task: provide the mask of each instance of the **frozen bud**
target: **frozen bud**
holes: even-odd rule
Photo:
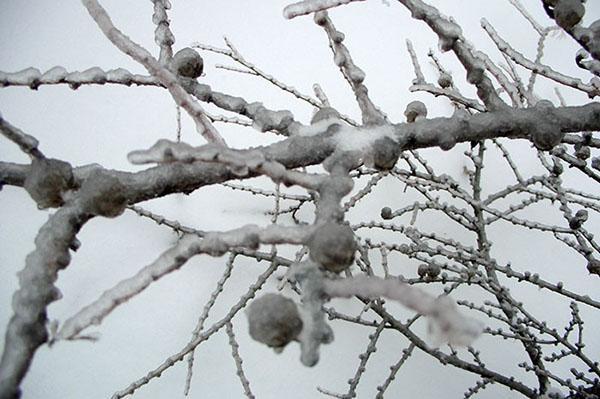
[[[30,170],[24,182],[24,188],[35,201],[41,209],[60,206],[64,204],[63,193],[74,186],[71,165],[66,162],[54,159],[39,159],[35,158],[32,162]]]
[[[557,24],[561,27],[566,30],[572,29],[575,25],[579,23],[583,17],[585,13],[585,9],[581,1],[582,0],[558,0],[554,8],[554,17]]]
[[[585,222],[588,218],[588,211],[584,209],[583,209],[576,211],[575,217],[576,217],[583,220]]]
[[[591,152],[589,147],[587,146],[576,146],[575,156],[580,159],[582,160],[586,160],[587,159],[591,156]]]
[[[443,88],[447,88],[453,85],[453,83],[452,76],[449,74],[445,72],[444,72],[439,76],[438,80],[438,84]]]
[[[557,176],[561,175],[564,171],[564,168],[562,164],[558,162],[554,162],[552,169],[552,173]]]
[[[334,43],[338,43],[338,44],[343,42],[345,38],[345,35],[341,32],[337,31],[336,30],[332,36],[332,41],[333,39]]]
[[[98,170],[91,173],[81,186],[78,195],[86,211],[94,215],[109,217],[115,217],[122,214],[127,204],[127,199],[125,195],[125,188],[116,177],[110,175],[106,172]]]
[[[590,274],[595,274],[600,275],[600,260],[594,259],[593,259],[589,261],[587,265],[587,269]]]
[[[427,264],[420,264],[417,270],[419,277],[423,278],[428,274],[429,270],[429,265]]]
[[[591,31],[592,38],[588,42],[590,53],[594,59],[600,59],[600,19],[592,23],[589,28]]]
[[[294,301],[279,294],[270,293],[262,296],[254,300],[248,307],[246,313],[248,320],[250,336],[255,340],[273,348],[280,349],[284,347],[290,342],[296,339],[300,333],[303,325],[297,306]]]
[[[407,105],[404,115],[406,116],[407,122],[411,123],[417,121],[426,117],[427,113],[427,109],[424,103],[420,101],[413,101]]]
[[[577,211],[574,217],[572,217],[569,221],[569,227],[574,230],[579,229],[588,218],[588,214],[587,210],[583,209]]]
[[[594,36],[594,39],[598,37],[600,37],[600,19],[598,20],[597,20],[590,25],[589,28]]]
[[[485,68],[483,64],[477,63],[472,66],[474,67],[468,69],[467,72],[467,81],[471,84],[477,85],[481,83],[482,82],[485,75]]]
[[[330,119],[340,119],[340,115],[336,109],[329,107],[322,107],[314,114],[311,120],[311,125],[315,124],[323,120]]]
[[[531,126],[530,137],[531,140],[538,149],[543,150],[550,150],[562,142],[563,134],[558,123],[554,122],[551,117],[554,106],[549,100],[540,100],[535,106],[539,116],[538,120]]]
[[[388,220],[392,218],[392,211],[390,207],[385,207],[381,209],[381,217],[384,219]]]
[[[325,25],[327,21],[327,12],[325,11],[319,11],[314,13],[314,19],[315,23],[321,26]]]
[[[203,71],[203,59],[196,51],[190,48],[183,48],[174,54],[171,63],[171,70],[178,75],[189,78],[197,78],[201,76]]]
[[[593,168],[597,170],[600,170],[600,157],[594,157],[591,163]]]
[[[308,244],[310,258],[314,261],[320,264],[326,269],[333,272],[338,273],[346,269],[352,264],[357,247],[353,231],[349,226],[328,222],[318,227],[314,234],[310,238]]]
[[[388,137],[384,137],[379,139],[378,139],[373,143],[372,148],[373,163],[375,168],[379,170],[391,170],[396,164],[400,155],[400,147],[395,141]]]
[[[428,273],[431,278],[436,278],[441,272],[441,268],[440,266],[436,264],[432,264],[429,268],[429,272]]]

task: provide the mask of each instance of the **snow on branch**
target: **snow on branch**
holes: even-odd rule
[[[171,7],[170,0],[152,0],[154,4],[154,11],[152,19],[153,23],[156,25],[155,34],[155,42],[160,48],[159,62],[164,65],[168,65],[173,55],[172,45],[175,43],[175,38],[170,28],[170,24],[167,11]]]
[[[35,137],[25,133],[8,122],[0,115],[0,133],[19,146],[22,151],[34,158],[46,158],[38,148],[39,142]]]
[[[47,319],[46,306],[62,297],[60,291],[54,284],[58,276],[58,272],[66,267],[70,261],[69,249],[77,233],[88,218],[79,206],[74,205],[63,207],[49,217],[48,221],[43,225],[35,239],[35,248],[26,258],[25,267],[19,274],[20,288],[14,293],[12,301],[13,314],[6,329],[4,348],[0,362],[0,398],[20,398],[20,383],[26,374],[37,348],[47,341],[48,335],[46,328]]]
[[[161,86],[161,83],[154,77],[134,74],[122,68],[105,71],[98,67],[94,67],[81,71],[68,72],[63,66],[56,66],[43,73],[35,68],[28,68],[21,71],[11,73],[0,71],[0,86],[27,86],[34,90],[43,85],[67,84],[73,89],[78,89],[81,85],[92,84],[120,84],[128,86],[134,84],[140,86]]]
[[[529,60],[520,53],[514,49],[504,40],[500,36],[490,23],[484,17],[481,21],[481,25],[486,32],[494,42],[500,51],[506,54],[511,59],[518,64],[534,72],[563,85],[568,86],[587,93],[590,99],[600,95],[600,82],[595,83],[593,79],[588,85],[577,78],[567,76],[554,70],[549,66],[533,62]]]
[[[174,74],[161,64],[145,49],[133,41],[114,26],[109,16],[101,5],[95,0],[81,0],[94,20],[105,35],[117,48],[141,64],[167,88],[178,105],[185,109],[195,122],[197,130],[210,142],[225,145],[225,141],[214,127],[206,115],[203,109],[183,88]]]
[[[154,262],[138,271],[135,275],[122,281],[106,291],[95,301],[81,310],[73,316],[66,320],[54,340],[73,339],[84,329],[92,325],[97,325],[118,306],[140,293],[154,282],[166,275],[179,269],[193,256],[204,253],[213,256],[221,256],[232,248],[244,248],[257,249],[260,244],[277,244],[281,243],[302,244],[311,232],[312,228],[292,227],[273,225],[263,228],[253,225],[248,225],[237,229],[220,233],[207,233],[203,239],[193,235],[186,235],[173,247],[163,253]]]
[[[193,147],[186,143],[179,143],[161,139],[149,149],[134,151],[128,154],[129,161],[135,164],[156,163],[185,162],[189,163],[198,161],[207,162],[215,162],[227,165],[233,174],[242,177],[254,173],[262,174],[268,176],[276,183],[281,182],[287,185],[295,184],[310,189],[317,189],[322,181],[320,176],[288,170],[280,163],[266,159],[262,152],[249,150],[244,151],[229,149],[216,145],[206,145],[199,147]]]
[[[430,332],[437,344],[446,343],[453,345],[467,346],[482,333],[483,327],[481,323],[465,316],[458,311],[454,302],[447,295],[437,298],[430,295],[424,291],[395,279],[384,279],[372,276],[357,276],[338,280],[327,280],[323,282],[324,292],[331,297],[346,297],[359,296],[367,298],[385,297],[394,300],[415,311],[428,317],[430,321]]]
[[[357,1],[366,1],[364,0],[306,0],[295,3],[289,5],[285,7],[283,13],[284,17],[288,19],[292,19],[299,16],[306,15],[314,12],[323,11],[335,7]]]
[[[458,24],[451,19],[444,17],[436,8],[429,5],[420,0],[399,0],[403,5],[411,11],[413,18],[421,20],[427,23],[432,30],[439,36],[440,44],[440,48],[444,51],[452,50],[455,54],[467,72],[467,78],[468,82],[476,86],[478,95],[488,109],[493,110],[506,109],[507,105],[499,96],[491,81],[485,74],[485,66],[481,60],[475,55],[471,46],[462,35],[462,30]]]
[[[376,107],[371,100],[368,94],[368,89],[363,83],[366,76],[363,70],[358,67],[354,62],[347,47],[343,43],[345,37],[343,33],[337,30],[328,15],[326,10],[315,13],[314,19],[316,24],[322,26],[328,36],[331,48],[334,54],[334,61],[350,85],[354,93],[362,115],[363,124],[382,124],[386,122],[386,117],[383,112]]]

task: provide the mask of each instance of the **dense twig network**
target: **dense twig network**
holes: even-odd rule
[[[594,185],[600,182],[600,138],[591,133],[600,129],[600,79],[600,20],[587,27],[580,23],[586,8],[580,0],[542,0],[540,6],[583,47],[573,61],[592,76],[588,82],[564,74],[542,63],[545,43],[557,26],[543,26],[516,0],[508,0],[539,34],[536,59],[530,60],[506,42],[485,18],[480,23],[504,58],[501,64],[474,48],[455,21],[420,0],[398,1],[437,34],[441,51],[452,51],[464,69],[468,83],[475,87],[478,98],[469,98],[456,86],[452,75],[433,50],[426,54],[438,75],[437,82],[428,82],[412,42],[405,43],[416,74],[409,92],[424,92],[448,99],[456,110],[451,117],[427,118],[427,107],[413,100],[405,110],[406,122],[394,122],[372,101],[365,83],[366,74],[355,62],[327,10],[360,0],[305,0],[285,7],[285,18],[313,15],[315,23],[323,29],[335,63],[355,96],[362,117],[359,123],[335,108],[320,85],[315,84],[313,97],[268,74],[249,60],[226,38],[224,48],[196,43],[193,48],[219,55],[236,64],[216,66],[229,72],[259,77],[316,110],[309,126],[299,122],[289,110],[270,110],[261,103],[216,91],[199,80],[205,63],[198,52],[190,47],[174,51],[168,0],[153,0],[157,59],[119,30],[97,0],[81,0],[94,21],[114,46],[144,66],[150,75],[135,75],[122,68],[106,71],[96,67],[77,73],[58,66],[43,73],[33,67],[19,72],[0,72],[0,85],[7,87],[68,84],[73,89],[89,84],[143,85],[166,89],[180,108],[187,112],[208,144],[195,146],[182,142],[180,120],[176,140],[162,139],[150,148],[130,151],[129,162],[154,165],[135,174],[94,165],[75,167],[40,152],[37,140],[0,117],[0,132],[31,158],[30,165],[0,162],[0,185],[22,186],[40,208],[57,208],[40,230],[20,276],[0,366],[0,399],[20,398],[21,383],[40,345],[89,338],[85,331],[162,277],[181,268],[190,258],[202,254],[227,257],[222,275],[201,314],[187,344],[148,373],[114,394],[113,399],[131,395],[179,362],[187,358],[186,396],[190,390],[195,349],[223,328],[243,391],[248,398],[256,397],[234,329],[239,311],[246,308],[250,337],[278,351],[296,341],[301,347],[301,363],[311,367],[319,361],[319,345],[332,343],[336,331],[329,323],[336,320],[369,328],[368,342],[344,394],[318,386],[320,394],[338,398],[355,398],[357,388],[384,335],[391,331],[409,341],[372,395],[380,399],[417,350],[433,359],[476,376],[475,384],[465,388],[465,398],[473,397],[491,385],[499,385],[529,398],[548,397],[597,398],[600,394],[598,354],[586,351],[580,305],[598,312],[600,299],[494,258],[489,227],[500,223],[550,236],[582,258],[573,268],[586,269],[592,279],[600,277],[600,245],[586,225],[600,213],[600,197]],[[48,305],[61,297],[55,285],[59,271],[70,265],[70,252],[82,245],[76,238],[83,225],[94,217],[117,217],[127,210],[178,233],[178,241],[153,262],[111,288],[69,318],[50,329],[46,314]],[[204,231],[149,211],[135,204],[174,193],[187,193],[212,184],[274,200],[269,224],[238,226],[228,231]],[[563,332],[536,317],[509,289],[516,284],[535,287],[570,302],[570,319]],[[265,263],[264,271],[217,322],[207,324],[208,317],[237,263],[243,257]],[[418,196],[413,202],[400,198],[381,209],[379,219],[351,223],[348,214],[384,181],[401,185]],[[526,358],[510,375],[492,368],[476,346],[479,335],[513,342],[523,350]],[[470,144],[465,152],[467,183],[436,171],[417,150],[425,148],[447,151],[462,143]],[[274,144],[244,150],[228,148],[216,124],[226,123],[283,136]],[[538,97],[534,88],[539,77],[587,94],[592,101],[582,106],[566,106],[558,90],[559,106]],[[501,156],[516,182],[496,192],[484,191],[484,168],[492,153]],[[528,140],[543,169],[538,175],[526,176],[509,144],[516,139]],[[419,226],[421,220],[431,214],[439,215],[473,240],[448,238],[444,233]],[[253,298],[279,267],[287,269],[278,286],[297,295],[272,293]],[[539,221],[522,212],[542,204],[557,207],[560,222]],[[331,306],[339,296],[360,302],[363,309],[358,315],[342,313]],[[593,187],[583,191],[565,185],[565,167],[580,174]],[[274,190],[229,181],[264,175],[276,185]],[[387,305],[393,300],[414,313],[406,322]],[[284,256],[277,249],[281,243],[297,246],[296,257]],[[418,265],[409,278],[400,272],[402,259]],[[482,300],[460,299],[464,288],[477,289]],[[212,116],[199,103],[203,102],[221,108],[226,114]],[[568,358],[575,365],[568,372],[553,366]],[[421,319],[427,319],[429,338],[418,328]],[[313,204],[314,218],[301,214]],[[304,193],[286,191],[289,186],[301,187]],[[521,67],[531,72],[524,82]],[[322,165],[310,173],[304,167]]]

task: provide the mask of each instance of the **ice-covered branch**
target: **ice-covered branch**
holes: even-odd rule
[[[293,114],[287,110],[274,111],[267,108],[260,102],[254,102],[250,103],[243,98],[213,91],[209,85],[199,83],[194,80],[187,80],[185,83],[186,90],[201,101],[209,102],[218,107],[250,118],[253,122],[252,126],[262,132],[273,130],[287,136],[295,134],[298,128],[302,125],[294,120]]]
[[[178,362],[183,360],[187,354],[191,353],[198,346],[209,338],[232,320],[237,313],[246,306],[250,299],[255,297],[256,293],[279,266],[278,262],[272,261],[271,264],[259,277],[230,309],[226,315],[203,332],[194,338],[183,348],[177,353],[169,357],[159,366],[155,369],[147,373],[145,376],[134,382],[124,389],[115,393],[112,397],[114,399],[119,399],[132,394],[141,387],[149,383],[152,379],[160,377],[164,372]]]
[[[68,84],[72,89],[76,89],[82,85],[95,84],[117,84],[129,86],[133,84],[140,86],[162,86],[156,77],[134,74],[121,68],[105,71],[98,67],[93,67],[83,71],[68,72],[64,67],[56,66],[43,73],[37,69],[31,67],[21,71],[12,73],[0,71],[0,87],[11,86],[27,86],[32,89],[36,89],[42,85],[47,85]]]
[[[454,302],[448,297],[436,298],[417,288],[408,285],[396,279],[384,279],[372,276],[359,276],[338,280],[328,280],[324,282],[324,292],[332,298],[358,296],[369,298],[383,297],[394,300],[415,311],[428,317],[431,321],[430,330],[438,344],[445,343],[452,345],[468,345],[481,334],[483,327],[479,322],[464,316],[458,311]]]
[[[207,117],[202,107],[190,97],[190,96],[180,84],[177,77],[165,67],[158,62],[147,50],[134,42],[115,27],[109,16],[99,3],[95,0],[82,0],[89,13],[107,38],[118,48],[144,66],[150,74],[156,77],[169,91],[178,105],[185,109],[195,122],[197,130],[210,142],[222,145],[225,145],[224,140]]]
[[[600,87],[593,84],[586,84],[579,79],[567,76],[555,71],[550,67],[542,64],[538,64],[531,61],[515,50],[505,41],[500,36],[492,26],[486,19],[482,19],[481,24],[483,28],[494,42],[498,48],[518,64],[530,70],[556,82],[576,89],[587,93],[590,98],[600,95]]]
[[[366,74],[356,65],[352,59],[349,51],[343,43],[345,37],[343,33],[337,30],[333,24],[326,11],[320,11],[315,14],[314,19],[317,24],[323,27],[329,39],[330,45],[334,55],[334,62],[340,69],[353,90],[362,114],[363,124],[382,124],[386,122],[386,116],[374,105],[369,97],[367,88],[363,83]]]
[[[38,148],[39,142],[35,137],[25,133],[11,124],[3,118],[0,113],[0,133],[8,139],[18,145],[22,151],[34,158],[46,158]]]
[[[453,117],[427,119],[408,124],[397,124],[391,129],[392,137],[399,147],[404,150],[440,146],[446,147],[461,142],[468,142],[491,138],[527,138],[535,127],[541,123],[540,111],[534,107],[526,109],[508,109],[504,111],[480,113],[471,116],[459,115]],[[233,174],[228,166],[213,163],[169,163],[135,173],[110,171],[111,175],[117,178],[126,189],[124,193],[131,204],[176,192],[188,192],[202,186],[223,182],[240,177]],[[266,159],[280,163],[288,169],[292,169],[321,163],[334,152],[340,142],[348,141],[347,130],[339,138],[326,129],[311,136],[295,136],[265,147],[260,147],[253,150],[262,153]],[[563,133],[600,130],[600,103],[591,103],[583,106],[547,108],[544,112],[544,120],[551,120]],[[0,162],[0,177],[4,184],[22,185],[25,177],[29,170],[28,166]],[[356,131],[356,137],[362,137],[357,143],[363,149],[365,142],[361,139],[370,136]]]
[[[154,24],[156,25],[155,34],[155,42],[160,48],[159,62],[164,65],[168,65],[173,55],[173,51],[171,46],[175,43],[175,38],[169,26],[170,24],[169,19],[166,11],[171,7],[170,0],[152,0],[154,4],[154,11],[152,19]]]
[[[84,329],[94,324],[98,324],[118,306],[141,292],[158,279],[180,268],[193,256],[204,253],[213,256],[221,256],[231,248],[244,247],[255,249],[262,243],[270,244],[277,243],[303,243],[310,232],[309,228],[288,228],[275,225],[262,228],[253,225],[249,225],[238,229],[222,233],[206,233],[204,238],[190,235],[184,237],[173,247],[165,252],[151,264],[143,268],[133,276],[120,282],[106,291],[93,303],[85,307],[73,316],[66,320],[57,334],[55,339],[73,339]]]
[[[243,177],[247,176],[251,173],[266,175],[277,183],[281,182],[287,185],[295,184],[313,190],[318,188],[322,179],[319,175],[311,175],[300,172],[288,170],[278,162],[267,160],[262,152],[249,150],[244,151],[228,149],[217,145],[206,145],[199,147],[193,147],[185,143],[178,143],[162,139],[147,150],[132,151],[127,157],[133,164],[183,162],[188,163],[200,161],[220,163],[226,165],[236,175]]]
[[[437,9],[427,4],[420,0],[398,0],[411,11],[413,18],[422,20],[427,23],[432,30],[439,36],[441,49],[445,51],[452,49],[467,72],[467,80],[477,87],[477,94],[489,110],[499,110],[507,107],[506,103],[499,97],[491,81],[485,74],[485,66],[477,57],[474,53],[471,45],[467,43],[462,35],[462,30],[458,24],[452,20],[443,17]]]
[[[581,22],[585,13],[585,7],[581,0],[542,0],[543,5],[549,17],[555,20],[555,22],[575,39],[585,50],[589,52],[594,59],[600,61],[600,22],[596,21],[589,27],[582,26]]]
[[[62,208],[52,215],[40,230],[35,241],[36,248],[27,256],[25,268],[19,273],[20,288],[13,294],[13,314],[6,329],[4,348],[0,362],[0,399],[15,399],[20,397],[19,386],[27,371],[37,348],[47,341],[48,335],[46,328],[47,318],[46,307],[61,297],[61,293],[54,284],[58,276],[58,272],[70,263],[69,249],[77,233],[87,219],[80,206],[74,205]]]
[[[292,19],[296,17],[320,11],[324,11],[328,9],[353,2],[358,1],[366,1],[364,0],[306,0],[295,3],[289,5],[284,8],[283,13],[284,17],[288,19]]]

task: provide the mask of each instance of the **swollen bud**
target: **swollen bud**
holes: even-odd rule
[[[250,336],[255,340],[273,348],[280,349],[284,347],[290,342],[296,339],[301,332],[303,324],[296,304],[290,299],[278,294],[270,293],[262,296],[254,300],[248,307],[246,313],[248,320]]]
[[[451,87],[453,83],[452,76],[446,72],[442,72],[444,73],[441,73],[438,79],[438,83],[442,88],[446,88]]]
[[[400,147],[395,141],[388,137],[384,137],[376,140],[372,145],[372,154],[374,167],[379,170],[388,170],[393,169],[397,162],[400,155]]]
[[[554,122],[551,117],[551,113],[555,106],[550,101],[542,100],[535,105],[536,110],[538,111],[539,117],[531,127],[530,135],[530,139],[538,149],[549,151],[559,144],[560,144],[564,136],[560,128],[559,124]]]
[[[203,71],[203,59],[196,51],[190,48],[183,48],[174,54],[171,63],[170,69],[177,75],[189,78],[197,78],[201,76]]]
[[[585,13],[585,9],[581,1],[582,0],[558,0],[554,8],[554,17],[557,24],[561,27],[566,30],[572,29],[575,25],[579,23],[583,17]]]
[[[328,222],[318,227],[308,242],[309,255],[312,260],[320,264],[326,269],[332,272],[338,273],[346,269],[352,264],[357,247],[353,231],[349,226]]]
[[[391,208],[389,207],[385,207],[381,209],[381,217],[384,219],[388,220],[392,218],[393,217]]]
[[[315,124],[323,120],[330,119],[340,119],[340,115],[337,110],[331,107],[322,107],[314,114],[311,120],[311,125]]]
[[[404,115],[405,115],[408,123],[411,123],[417,121],[426,117],[427,113],[427,109],[424,103],[420,101],[413,101],[407,105]]]

